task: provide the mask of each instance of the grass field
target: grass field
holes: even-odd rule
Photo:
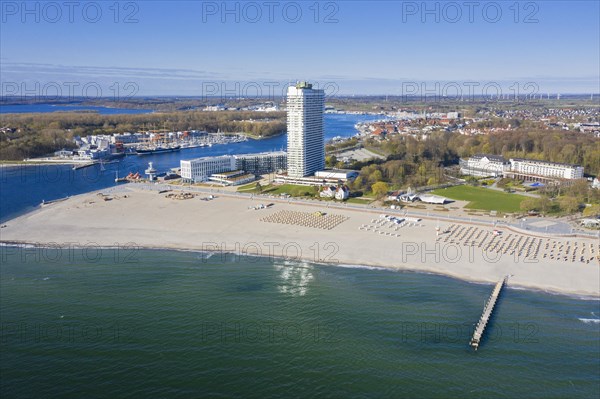
[[[247,184],[239,186],[238,185],[237,191],[250,192],[258,192],[256,189],[256,182],[254,182]]]
[[[271,185],[262,187],[262,194],[269,194],[273,195],[288,194],[293,197],[314,197],[317,192],[314,187],[300,185],[285,184],[281,185]],[[260,191],[256,189],[256,182],[247,185],[241,186],[236,190],[238,191],[248,193],[259,193]]]
[[[432,193],[438,195],[446,197],[450,199],[468,201],[466,208],[484,210],[495,210],[501,212],[519,212],[521,203],[526,197],[516,194],[510,194],[503,192],[480,187],[467,186],[461,185],[432,191]]]
[[[365,205],[365,204],[369,204],[374,201],[372,198],[361,198],[363,197],[356,198],[352,197],[354,198],[348,198],[346,201],[346,202],[351,203]]]

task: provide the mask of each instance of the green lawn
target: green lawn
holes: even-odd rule
[[[353,197],[346,199],[346,202],[350,203],[359,204],[366,205],[364,204],[369,204],[374,201],[373,200],[372,198]]]
[[[239,186],[238,185],[237,191],[254,192],[259,192],[257,191],[256,190],[256,182],[251,182],[251,183]]]
[[[435,190],[431,193],[446,197],[450,199],[468,201],[466,208],[472,209],[489,210],[495,210],[501,212],[519,212],[521,203],[526,197],[516,194],[511,194],[485,188],[461,185],[443,189]]]
[[[300,185],[286,184],[281,185],[271,185],[262,187],[262,194],[266,194],[277,195],[285,193],[293,197],[307,197],[305,196],[313,197],[317,194],[314,187]],[[250,193],[259,193],[260,191],[256,189],[256,182],[241,186],[236,190],[241,192]]]
[[[294,197],[310,196],[313,197],[315,196],[316,192],[314,187],[308,186],[288,184],[281,185],[276,185],[265,187],[262,192],[275,195],[284,194],[288,194]]]

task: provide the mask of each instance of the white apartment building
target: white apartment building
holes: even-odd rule
[[[289,86],[287,93],[287,152],[288,156],[287,161],[288,177],[297,178],[313,175],[316,171],[324,169],[325,163],[324,128],[324,90],[313,89],[311,84],[303,81],[294,86]]]
[[[510,167],[510,163],[502,156],[487,154],[476,154],[465,160],[461,159],[459,163],[461,172],[464,175],[483,177],[494,177],[503,176],[504,172]]]
[[[180,163],[182,180],[189,182],[200,182],[207,181],[212,174],[231,171],[235,170],[236,163],[234,157],[229,155],[225,155],[223,156],[207,157],[188,160],[181,160]]]
[[[208,181],[211,175],[238,170],[242,170],[250,174],[256,175],[275,172],[286,168],[287,154],[283,151],[268,152],[217,156],[200,158],[180,161],[181,176],[184,181],[191,182],[199,182]]]
[[[477,154],[465,160],[460,159],[460,169],[462,174],[481,177],[499,177],[501,176],[525,180],[534,180],[553,181],[561,179],[567,180],[580,179],[584,177],[584,171],[583,166],[530,159],[514,158],[507,162],[502,156],[485,154]]]
[[[557,163],[539,160],[525,159],[519,158],[510,159],[510,169],[507,173],[508,177],[519,178],[526,180],[534,180],[540,177],[551,179],[581,179],[584,175],[584,171],[582,166],[570,164]]]

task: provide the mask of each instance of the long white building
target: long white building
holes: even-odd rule
[[[229,155],[225,155],[221,156],[207,157],[188,160],[180,160],[181,176],[184,181],[191,182],[200,182],[207,181],[212,174],[214,174],[231,171],[235,170],[235,158]]]
[[[530,180],[539,177],[554,179],[581,179],[584,175],[584,170],[582,166],[570,164],[557,163],[545,161],[519,158],[510,159],[511,166],[508,173],[509,177],[520,178]]]
[[[180,160],[181,176],[184,181],[191,182],[201,182],[208,181],[213,174],[217,174],[239,170],[245,171],[247,173],[256,175],[273,172],[277,172],[286,168],[287,154],[283,151],[243,154],[216,156],[185,160]]]
[[[325,163],[324,124],[324,90],[313,89],[311,84],[303,81],[294,86],[289,86],[287,93],[287,138],[288,142],[287,149],[288,156],[287,161],[288,177],[299,178],[312,175],[317,171],[324,169]]]
[[[538,160],[518,158],[514,158],[507,161],[501,156],[485,154],[477,154],[465,160],[460,160],[461,174],[483,177],[491,176],[496,177],[500,176],[530,181],[534,180],[551,181],[580,179],[584,177],[584,170],[582,166],[578,165],[560,163]]]

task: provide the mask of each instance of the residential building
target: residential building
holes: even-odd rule
[[[276,151],[274,152],[269,152],[248,154],[234,155],[236,165],[236,169],[243,170],[243,171],[257,175],[281,171],[287,169],[287,153],[284,151]]]
[[[239,170],[252,175],[257,175],[279,171],[285,169],[286,165],[287,155],[283,150],[276,152],[270,152],[250,154],[226,155],[200,158],[180,161],[182,180],[189,182],[200,182],[209,180],[211,175],[226,172],[230,172]]]
[[[465,160],[461,159],[460,162],[460,170],[463,175],[466,175],[482,177],[498,177],[503,175],[505,171],[509,169],[510,163],[504,157],[496,155],[486,154],[477,154]]]
[[[334,198],[338,200],[346,200],[349,196],[350,192],[347,186],[337,186],[339,187],[333,186],[328,185],[323,187],[319,194],[323,198]]]
[[[324,90],[313,89],[311,84],[303,81],[294,86],[289,86],[287,93],[287,130],[288,140],[287,149],[288,157],[287,162],[288,176],[295,178],[300,178],[313,175],[316,171],[324,169],[325,163],[324,128]]]
[[[182,180],[186,182],[194,182],[192,183],[207,181],[211,175],[223,172],[232,171],[236,169],[235,157],[228,155],[223,156],[207,157],[180,161]]]
[[[578,165],[559,163],[537,160],[518,158],[510,159],[510,169],[504,174],[508,177],[526,180],[550,180],[565,179],[569,180],[576,179],[580,179],[584,177],[583,167]]]

